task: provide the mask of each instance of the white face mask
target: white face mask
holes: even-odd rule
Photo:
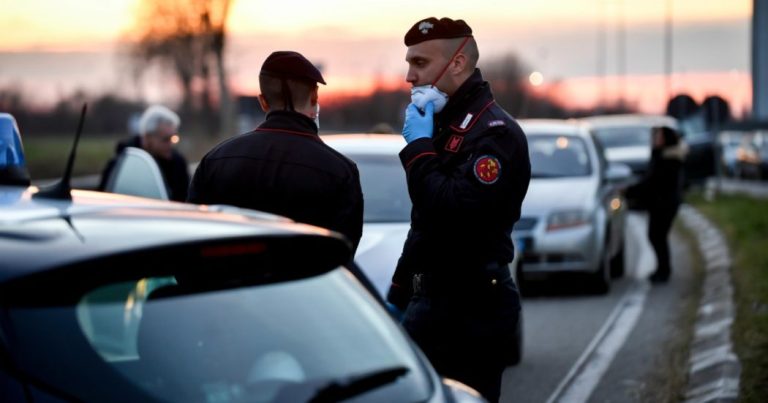
[[[421,86],[413,87],[411,90],[411,101],[419,110],[423,112],[427,103],[432,100],[434,107],[434,112],[439,113],[445,106],[449,96],[432,85],[427,84]]]
[[[320,110],[319,103],[320,102],[316,103],[316,107],[314,121],[319,131],[320,126],[319,119],[319,112]]]

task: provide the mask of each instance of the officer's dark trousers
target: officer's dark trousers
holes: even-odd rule
[[[481,294],[464,292],[457,290],[437,295],[426,295],[414,294],[404,315],[403,325],[431,362],[439,374],[466,384],[475,389],[491,402],[498,402],[500,392],[502,375],[506,366],[512,334],[519,318],[520,306],[519,295],[514,284],[511,280]]]
[[[671,267],[668,236],[679,206],[675,204],[666,206],[654,207],[649,209],[648,238],[655,252],[657,260],[657,265],[656,272],[664,276],[669,276],[671,272]]]

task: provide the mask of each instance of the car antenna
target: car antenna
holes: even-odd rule
[[[40,191],[33,195],[33,198],[42,198],[62,200],[72,200],[70,182],[75,158],[80,136],[82,132],[85,116],[87,109],[87,103],[84,103],[82,109],[75,138],[74,143],[70,152],[64,174],[60,180],[55,184],[40,190]]]

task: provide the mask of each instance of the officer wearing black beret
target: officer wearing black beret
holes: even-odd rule
[[[356,249],[362,234],[363,200],[358,170],[354,163],[322,142],[318,135],[319,109],[318,83],[326,84],[321,72],[300,53],[289,51],[278,51],[269,55],[263,64],[259,76],[260,90],[259,101],[262,108],[267,114],[265,122],[252,131],[224,141],[207,153],[198,166],[190,186],[188,202],[204,204],[226,204],[259,210],[285,216],[299,222],[307,223],[337,231],[345,235]]]
[[[403,325],[442,375],[458,380],[476,389],[490,401],[498,401],[503,370],[520,359],[520,353],[512,346],[519,320],[520,298],[508,266],[515,255],[510,233],[519,216],[530,178],[530,165],[526,137],[516,121],[496,103],[490,88],[476,66],[480,54],[471,28],[462,20],[428,18],[416,22],[405,35],[406,59],[409,66],[406,79],[412,86],[412,101],[406,109],[403,131],[407,144],[400,154],[413,206],[411,228],[396,269],[387,300],[404,311]]]

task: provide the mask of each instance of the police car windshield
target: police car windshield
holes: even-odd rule
[[[364,197],[364,222],[410,222],[411,201],[408,194],[405,174],[397,155],[380,155],[347,153],[348,157],[354,160],[360,173],[361,185]]]

